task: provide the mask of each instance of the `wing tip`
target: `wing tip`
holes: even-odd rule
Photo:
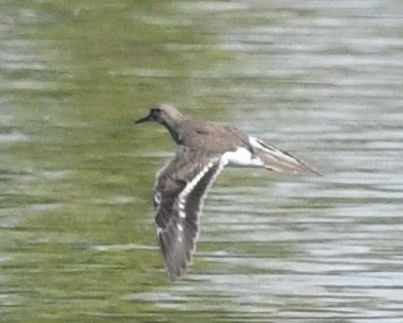
[[[161,232],[157,235],[159,236],[160,249],[164,263],[167,275],[170,281],[175,281],[183,277],[189,270],[193,262],[193,256],[196,250],[196,243],[197,233],[195,239],[191,241],[191,246],[185,247],[185,253],[182,248],[177,249],[174,247],[169,248],[169,243],[166,243],[163,238]]]
[[[190,268],[192,264],[192,256],[189,258],[185,259],[185,261],[181,263],[177,263],[176,266],[172,266],[165,260],[165,256],[164,258],[164,262],[167,276],[169,280],[173,282],[179,280],[184,277],[185,274],[188,273]]]
[[[296,174],[307,174],[319,176],[323,176],[321,173],[314,168],[308,165],[303,161],[294,157],[299,163],[298,168],[293,172]]]

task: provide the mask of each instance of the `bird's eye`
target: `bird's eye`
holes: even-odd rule
[[[152,111],[153,113],[157,113],[161,112],[161,109],[159,108],[153,108]]]

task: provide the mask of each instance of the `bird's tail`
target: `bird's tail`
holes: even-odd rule
[[[302,161],[296,158],[290,154],[284,151],[282,151],[254,137],[250,137],[249,141],[254,150],[254,154],[262,161],[264,167],[271,170],[278,172],[291,173],[295,174],[302,173],[312,173],[317,175],[321,175],[319,173],[307,165]]]

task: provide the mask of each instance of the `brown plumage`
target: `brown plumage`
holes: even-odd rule
[[[272,146],[235,128],[225,126],[212,122],[193,120],[186,117],[171,105],[159,104],[152,107],[149,115],[135,122],[139,123],[150,121],[155,121],[166,127],[179,148],[175,157],[157,174],[154,192],[154,204],[156,211],[155,221],[161,250],[169,277],[173,280],[183,275],[191,263],[196,241],[200,230],[199,225],[199,215],[201,211],[204,198],[209,188],[220,171],[228,164],[245,166],[260,167],[279,172],[298,173],[304,172],[317,174],[318,173],[291,155]]]

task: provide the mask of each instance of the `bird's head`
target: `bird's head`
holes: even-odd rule
[[[151,121],[157,122],[161,124],[166,125],[176,121],[179,121],[183,119],[183,115],[172,105],[166,104],[158,104],[151,107],[149,115],[135,121],[136,124]]]

